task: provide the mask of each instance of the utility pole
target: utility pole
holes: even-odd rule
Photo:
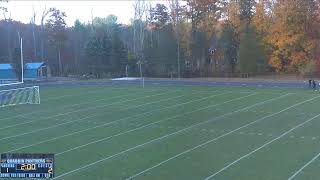
[[[128,77],[128,73],[129,65],[126,65],[125,69],[126,75],[127,79]]]
[[[20,42],[20,49],[21,63],[21,81],[23,84],[24,80],[24,66],[23,51],[23,41],[21,37]]]
[[[177,61],[178,69],[177,67],[178,71],[178,78],[180,81],[181,76],[180,69],[180,31],[179,10],[180,10],[179,7],[179,1],[177,0],[175,0],[175,10],[176,22],[177,44]]]
[[[142,64],[144,64],[144,62],[140,60],[137,62],[137,63],[139,67],[140,73],[141,83],[142,81],[142,85],[143,89],[145,87],[144,76],[143,78],[142,68]]]

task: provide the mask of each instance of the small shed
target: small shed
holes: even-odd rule
[[[35,79],[44,78],[48,77],[48,68],[46,64],[47,63],[42,62],[39,62],[35,63],[26,63],[24,67],[24,78],[29,79]]]
[[[12,65],[10,64],[0,64],[0,80],[16,80],[17,78],[16,73]]]

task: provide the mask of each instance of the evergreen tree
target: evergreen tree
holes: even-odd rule
[[[249,28],[248,30],[243,33],[240,39],[239,50],[238,56],[239,62],[239,68],[241,73],[247,75],[253,74],[257,73],[258,69],[265,60],[265,56],[263,52],[262,48],[257,39],[256,34],[252,28]]]
[[[218,41],[218,50],[219,48],[222,52],[224,61],[227,62],[228,66],[230,67],[231,73],[234,73],[237,62],[238,56],[237,58],[238,53],[237,55],[239,45],[239,41],[237,37],[237,33],[235,27],[233,27],[231,23],[227,22],[228,23],[223,24],[222,31],[221,35]]]

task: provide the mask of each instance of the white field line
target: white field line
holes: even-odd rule
[[[203,87],[215,89],[215,91],[230,91],[230,90],[220,88],[223,86],[206,86],[204,85]],[[273,94],[271,95],[283,94],[283,91],[282,91],[276,90],[278,91],[266,92],[259,92],[257,93],[266,94]],[[151,86],[148,87],[154,88],[158,87],[167,88],[174,88],[174,84],[170,84],[166,86],[167,85],[162,86],[161,83],[159,87],[159,85]],[[176,86],[180,88],[191,87],[196,87],[199,85],[192,85],[180,84]],[[250,91],[239,91],[241,90],[235,92],[242,93],[250,94],[252,93],[256,93],[258,92],[254,90]],[[189,90],[192,91],[200,93],[209,93],[212,91],[202,90]],[[298,94],[295,92],[291,94]],[[240,86],[237,88],[241,88]],[[229,89],[231,89],[230,87]]]
[[[96,102],[110,100],[115,98],[117,97],[113,97],[111,98],[97,99],[92,101],[88,101],[80,103],[73,104],[69,105],[61,106],[58,108],[61,109],[78,106],[81,105],[88,104]],[[208,91],[190,90],[188,91],[195,92],[191,94],[198,93],[202,93],[204,94],[216,92],[221,92],[221,91],[225,92],[229,92],[233,93],[234,91],[217,90],[209,91]],[[25,117],[25,115],[33,114],[37,113],[41,113],[49,111],[49,112],[53,110],[52,109],[50,110],[39,111],[37,112],[26,113],[23,115],[18,115],[16,116],[21,116]],[[128,88],[116,88],[112,89],[106,89],[108,90],[112,91],[110,92],[117,90],[122,90],[122,89],[126,90]],[[255,92],[247,92],[235,91],[238,93],[244,93],[248,94],[253,93]],[[182,91],[183,91],[183,89],[177,89],[175,90]],[[12,118],[17,117],[15,116],[11,116],[13,117],[9,117],[9,119]],[[270,94],[272,93],[268,93],[264,92],[264,94]],[[157,89],[160,90],[166,90],[168,89]],[[125,96],[129,96],[131,95],[127,95]],[[170,89],[168,90],[169,92],[170,90]],[[145,91],[148,92],[150,91]],[[140,93],[142,92],[137,92]],[[40,101],[43,102],[45,101]],[[0,121],[2,120],[1,118]],[[152,92],[151,90],[150,92]]]
[[[206,142],[189,149],[186,150],[180,153],[165,160],[140,172],[134,175],[127,178],[127,180],[130,179],[136,178],[136,177],[141,175],[166,163],[177,158],[194,150],[204,146],[221,138],[228,135],[233,133],[243,128],[247,127],[247,125],[246,125],[244,126],[243,126],[234,130],[219,136]],[[264,101],[260,103],[255,104],[254,106],[248,107],[245,109],[242,109],[242,111],[246,110],[246,109],[250,108],[265,104],[273,101],[278,100],[291,94],[286,94],[284,95]],[[259,120],[255,121],[253,122],[258,122]]]
[[[82,96],[82,95],[84,96],[90,94],[94,94],[98,92],[108,92],[110,90],[116,90],[129,89],[127,88],[108,88],[102,87],[103,89],[94,90],[90,89],[92,90],[86,89],[84,89],[82,90],[86,92],[84,92],[68,94],[60,96],[49,98],[47,98],[41,101],[44,102],[60,99],[68,97],[73,97]]]
[[[287,135],[288,134],[301,127],[313,120],[319,117],[320,117],[320,114],[317,115],[298,125],[285,132],[279,136],[275,138],[270,141],[269,141],[258,148],[257,148],[249,153],[243,156],[232,162],[226,166],[215,173],[205,178],[205,180],[209,180],[210,179],[234,165],[243,159],[246,158],[260,150],[266,147],[272,143]]]
[[[26,115],[30,115],[34,114],[47,112],[51,110],[40,110],[38,111],[33,112],[25,113],[22,115],[17,115],[4,118],[1,118],[0,121],[2,120],[15,118],[18,117],[25,117]],[[68,107],[72,107],[85,104],[91,103],[90,100],[89,102],[79,103],[68,105],[62,106],[58,106],[60,107],[56,109],[63,109]],[[107,89],[103,91],[110,92],[112,92],[114,90],[119,90],[123,89],[125,90],[126,88],[115,88],[111,89]],[[84,95],[84,93],[79,94],[77,93],[78,94],[73,94],[74,97]],[[41,102],[45,102],[50,100],[41,100]],[[105,99],[101,99],[104,100],[108,100],[106,97]],[[59,96],[62,98],[65,96]],[[91,102],[93,102],[97,101],[95,100],[93,101]],[[102,91],[102,90],[98,90],[101,91]],[[72,95],[67,95],[70,96]],[[91,92],[90,93],[91,95]]]
[[[91,115],[78,119],[61,123],[51,126],[48,127],[35,130],[20,134],[15,135],[13,136],[9,136],[1,138],[0,137],[0,141],[16,137],[20,137],[21,136],[30,134],[41,131],[50,129],[64,125],[69,124],[74,122],[78,122],[86,119],[94,117],[98,117],[102,115],[101,114],[97,114],[95,115]],[[154,103],[155,102],[151,102],[151,103],[136,105],[138,106],[130,106],[119,110],[125,110],[139,107]],[[145,96],[144,98],[150,97],[157,96],[165,94],[169,94],[167,93],[160,93],[162,94],[157,94],[149,96]],[[143,98],[138,98],[141,99]],[[1,129],[3,129],[2,127]]]
[[[61,155],[74,150],[79,149],[83,147],[84,147],[97,143],[111,139],[115,137],[127,134],[144,128],[149,127],[155,124],[156,124],[172,119],[183,116],[187,114],[190,114],[190,112],[186,113],[185,113],[174,116],[161,120],[151,123],[138,127],[133,129],[116,134],[105,138],[90,142],[91,143],[84,144],[70,149],[62,152],[56,153],[57,156]],[[272,99],[269,99],[269,100],[255,104],[249,107],[251,107],[251,108],[265,103],[269,101],[272,101]],[[248,108],[247,106],[244,110]],[[287,96],[288,94],[287,95],[283,95],[283,96]],[[279,99],[279,97],[276,98]],[[194,110],[197,111],[199,110]],[[219,105],[218,103],[217,105]]]
[[[124,120],[136,117],[142,117],[145,115],[153,113],[158,111],[159,112],[163,111],[164,110],[169,109],[196,102],[222,95],[229,94],[227,93],[220,93],[222,94],[217,94],[202,98],[185,102],[183,103],[175,104],[175,105],[162,108],[146,112],[138,114],[124,118],[120,119],[110,122],[106,123],[96,126],[82,130],[71,133],[53,138],[52,139],[48,139],[44,141],[36,142],[38,143],[28,145],[23,147],[17,148],[9,151],[7,152],[12,152],[16,151],[30,147],[48,142],[67,137],[73,135],[78,134],[95,129],[107,126],[108,125],[115,123],[117,123]],[[188,96],[186,95],[181,95],[183,96],[179,96],[171,98],[169,100],[185,96]],[[193,94],[195,93],[190,93]]]
[[[134,95],[135,94],[139,94],[142,92],[135,92],[137,93],[129,94],[125,94],[117,96],[111,97],[110,99],[110,97],[102,99],[95,100],[93,101],[89,101],[88,103],[88,101],[80,103],[69,105],[64,106],[60,106],[58,109],[62,108],[65,109],[63,108],[74,107],[80,105],[96,102],[101,101],[111,100],[117,98],[125,97]],[[53,110],[51,109],[49,110],[39,111],[35,112],[25,113],[21,115],[12,116],[4,118],[1,118],[0,121],[2,121],[14,118],[21,117],[25,118],[28,114],[29,115],[51,111]],[[53,115],[55,116],[45,117],[48,118],[55,117],[60,115],[64,115],[64,113],[59,113],[61,114]],[[149,92],[155,92],[153,91],[146,91]],[[69,113],[72,111],[67,112]]]
[[[206,123],[212,122],[222,117],[223,117],[227,116],[225,114],[215,118],[202,122],[194,124],[186,128],[174,132],[160,137],[144,143],[133,147],[128,149],[112,155],[94,162],[93,162],[81,167],[62,174],[52,179],[57,179],[73,173],[87,168],[102,162],[107,160],[118,156],[124,154],[128,152],[144,146],[161,140],[166,138],[183,132],[188,130]],[[228,103],[229,102],[230,102],[243,99],[252,96],[257,95],[257,93],[253,93],[253,94],[248,95],[237,98],[230,100],[226,101],[223,103],[218,104],[205,107],[206,108],[201,108],[197,110],[196,111],[201,111],[199,110],[205,109],[216,106]],[[196,112],[195,111],[191,111],[194,112]]]
[[[173,91],[171,92],[167,92],[153,95],[140,97],[138,98],[132,99],[121,101],[114,102],[109,104],[99,106],[95,106],[87,108],[81,109],[76,110],[51,116],[45,118],[32,120],[7,126],[0,128],[0,130],[8,129],[9,128],[16,127],[22,125],[28,124],[39,121],[50,119],[56,117],[62,116],[70,114],[77,112],[85,111],[88,110],[92,109],[103,108],[112,105],[122,103],[133,101],[150,97],[162,95],[167,94],[174,92],[178,92],[177,91]],[[58,120],[60,119],[56,119],[54,120]]]
[[[265,92],[249,91],[235,91],[241,94],[247,94],[256,93],[267,94],[276,95],[283,94],[283,92]],[[189,90],[191,91],[201,93],[210,93],[210,91],[202,90]],[[219,89],[216,91],[228,91],[230,90]],[[296,94],[295,92],[294,94]]]
[[[183,116],[184,115],[189,113],[184,113],[182,114],[181,114],[169,117],[162,120],[161,120],[144,125],[133,129],[118,133],[119,134],[111,135],[111,136],[96,140],[97,141],[92,141],[89,143],[78,146],[55,154],[57,156],[61,155],[74,150],[78,149],[94,144],[108,140],[113,138],[116,137],[130,133],[141,129],[149,127],[155,124],[179,117]],[[227,94],[229,93],[221,93],[223,94],[213,95],[210,97],[205,98],[201,98],[201,100],[202,100],[218,96]]]
[[[292,180],[299,174],[307,167],[320,157],[320,153],[319,153],[315,156],[308,162],[304,165],[297,171],[291,176],[287,179],[289,180]]]
[[[251,91],[242,91],[238,90],[240,91],[233,91],[231,92],[236,92],[242,94],[249,94],[256,93],[267,94],[276,95],[283,94],[283,91],[279,92],[267,92],[263,91],[259,92],[258,90],[258,92],[253,90]],[[209,93],[213,91],[203,90],[188,90],[192,92],[203,93]],[[218,89],[215,87],[211,87],[214,89],[215,89],[215,91],[229,91],[231,90],[225,89]],[[298,94],[295,92],[291,93],[294,94]]]
[[[241,86],[229,86],[231,82],[230,83],[226,82],[225,82],[226,84],[222,86],[211,86],[201,85],[199,86],[208,87],[216,88],[223,87],[227,87],[225,86],[232,88],[241,88]],[[175,86],[188,87],[195,87],[200,85],[193,85],[183,84],[179,84]],[[251,87],[261,89],[260,87],[262,86],[260,85],[256,85]],[[281,92],[270,92],[269,94],[278,94],[280,93],[280,94],[283,92],[279,91]],[[174,84],[167,84],[168,87],[176,85]],[[254,92],[249,92],[251,93],[255,92],[253,91]],[[264,84],[263,87],[265,87]],[[267,88],[269,87],[267,86],[266,86]],[[284,89],[286,88],[285,86]],[[298,87],[297,89],[299,89]]]

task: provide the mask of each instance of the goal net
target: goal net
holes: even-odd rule
[[[40,95],[39,86],[33,86],[29,87],[24,87],[16,88],[4,89],[0,90],[0,107],[12,106],[16,105],[29,104],[40,104]]]

